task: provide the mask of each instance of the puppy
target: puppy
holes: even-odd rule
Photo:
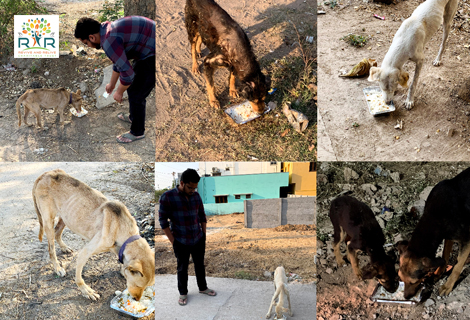
[[[332,201],[329,216],[332,222],[334,230],[334,251],[338,267],[346,264],[340,252],[340,245],[343,240],[347,244],[348,256],[354,272],[359,279],[370,279],[375,277],[386,290],[390,292],[395,292],[398,287],[397,274],[395,267],[395,259],[386,254],[383,247],[385,240],[383,233],[371,209],[365,204],[350,196],[340,196]],[[370,257],[371,262],[362,271],[359,267],[357,256],[359,250],[367,253]]]
[[[260,114],[265,110],[265,100],[269,87],[268,81],[263,74],[253,52],[248,38],[240,26],[213,0],[187,0],[185,8],[185,22],[189,40],[191,44],[192,70],[193,74],[199,74],[196,54],[201,54],[201,46],[203,42],[210,51],[209,55],[204,58],[204,73],[210,105],[219,109],[220,105],[215,96],[213,78],[214,71],[220,67],[226,67],[230,70],[229,83],[229,93],[231,97],[239,97],[238,93],[235,87],[235,79],[238,78],[243,84],[243,92],[247,97],[254,111]]]
[[[399,278],[405,283],[404,296],[407,300],[415,295],[426,275],[434,271],[437,278],[442,275],[446,268],[452,248],[453,242],[459,243],[459,251],[457,263],[454,267],[450,276],[445,284],[441,286],[439,291],[440,295],[448,295],[452,290],[456,281],[459,277],[470,251],[470,168],[465,170],[452,179],[442,181],[433,188],[426,201],[424,212],[412,234],[410,241],[402,241],[396,244],[400,254]],[[442,258],[435,258],[436,251],[444,239],[444,247]]]
[[[292,318],[293,314],[291,307],[290,297],[289,293],[287,289],[287,278],[285,274],[285,270],[283,266],[279,266],[275,271],[274,276],[274,282],[275,292],[268,310],[266,317],[268,319],[271,317],[272,309],[275,303],[275,301],[279,296],[278,302],[275,307],[275,311],[277,319],[283,319],[283,313],[288,311]],[[284,303],[285,296],[287,296],[288,304],[288,309],[283,307]]]
[[[378,81],[383,93],[383,97],[387,104],[392,101],[399,83],[402,87],[407,87],[407,83],[409,78],[409,74],[401,69],[408,60],[415,62],[416,66],[413,81],[408,92],[407,98],[404,104],[406,109],[411,109],[414,104],[413,98],[424,59],[424,51],[425,45],[443,22],[443,39],[437,56],[433,63],[434,66],[439,66],[441,62],[441,58],[450,29],[451,23],[458,6],[458,0],[427,0],[416,8],[411,16],[403,22],[401,26],[395,35],[389,50],[385,56],[381,68],[376,67],[372,67],[370,71],[369,81]]]
[[[40,223],[39,240],[42,241],[44,231],[48,241],[50,258],[53,264],[54,271],[61,277],[65,276],[65,271],[59,264],[56,257],[54,239],[56,240],[63,252],[68,253],[72,251],[62,240],[61,235],[66,226],[75,233],[80,235],[89,242],[78,252],[75,281],[83,295],[93,301],[101,297],[83,281],[81,273],[86,262],[93,255],[103,252],[111,251],[117,255],[122,264],[121,273],[126,279],[129,293],[138,301],[141,297],[145,288],[155,283],[155,268],[154,255],[145,239],[139,237],[139,230],[135,220],[124,205],[117,201],[108,201],[103,194],[80,181],[68,175],[63,170],[57,169],[43,174],[36,180],[32,191],[35,208]],[[56,216],[60,217],[54,229],[54,220]]]
[[[24,123],[29,126],[27,118],[30,111],[36,116],[37,126],[42,128],[41,117],[41,107],[49,109],[53,109],[59,113],[60,119],[60,124],[64,123],[63,113],[66,107],[71,103],[78,113],[82,111],[81,107],[82,99],[80,89],[76,93],[70,92],[70,93],[64,88],[60,88],[58,89],[29,89],[17,100],[16,107],[18,118],[18,126],[21,126],[21,116],[20,105],[24,105]]]

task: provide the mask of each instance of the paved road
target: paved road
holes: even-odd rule
[[[273,282],[261,281],[254,281],[219,278],[207,278],[209,288],[216,290],[218,294],[214,298],[198,293],[195,277],[189,276],[189,284],[188,305],[179,307],[176,275],[156,275],[156,320],[218,320],[241,319],[245,320],[264,319],[274,292]],[[294,316],[287,319],[298,320],[311,320],[316,318],[316,287],[312,284],[305,285],[294,283],[289,285],[289,289]]]

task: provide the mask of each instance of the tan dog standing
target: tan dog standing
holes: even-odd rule
[[[20,105],[24,105],[24,123],[29,126],[27,119],[29,112],[31,112],[35,115],[37,122],[37,126],[42,128],[41,117],[41,108],[53,109],[59,113],[60,119],[60,124],[64,124],[64,118],[63,114],[66,107],[71,103],[78,113],[82,111],[81,107],[82,99],[80,89],[75,93],[67,91],[64,87],[57,89],[29,89],[17,100],[16,105],[18,120],[19,121],[18,126],[21,126],[21,116]]]
[[[92,255],[109,251],[119,255],[122,263],[121,274],[126,278],[128,291],[136,300],[140,299],[146,287],[155,284],[155,267],[154,254],[146,240],[139,237],[139,230],[135,220],[124,205],[117,201],[110,201],[101,193],[67,174],[63,170],[58,169],[42,174],[36,181],[33,188],[33,198],[40,225],[39,238],[40,242],[45,231],[48,241],[50,258],[56,273],[61,277],[65,276],[65,270],[60,266],[56,256],[54,238],[63,252],[67,253],[72,251],[62,240],[61,236],[65,226],[89,241],[80,251],[77,257],[76,276],[75,281],[84,296],[90,299],[95,300],[101,297],[83,281],[81,273],[86,262]],[[57,214],[59,219],[54,229],[54,220]],[[139,238],[134,241],[132,236]],[[130,237],[132,241],[127,241]]]
[[[272,299],[266,318],[268,319],[271,317],[272,309],[275,303],[276,298],[279,298],[277,305],[276,303],[275,311],[277,319],[283,319],[283,313],[288,311],[292,318],[293,314],[291,307],[290,296],[286,286],[287,286],[287,278],[285,274],[285,270],[283,266],[279,266],[275,271],[274,276],[274,280],[275,292]],[[283,307],[284,303],[285,296],[287,296],[288,304],[288,309]]]

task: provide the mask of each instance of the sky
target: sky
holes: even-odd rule
[[[160,190],[166,188],[172,187],[173,175],[173,171],[176,177],[178,173],[182,172],[189,168],[194,169],[198,171],[199,167],[199,162],[157,162],[155,165],[155,186],[156,190]]]

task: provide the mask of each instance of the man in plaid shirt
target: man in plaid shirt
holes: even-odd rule
[[[112,93],[118,80],[121,80],[113,97],[117,102],[121,102],[123,94],[127,89],[129,100],[129,113],[120,112],[117,116],[120,120],[131,123],[130,131],[116,137],[119,143],[127,143],[144,138],[146,99],[155,86],[155,22],[150,19],[138,16],[128,16],[112,22],[107,21],[102,23],[90,18],[81,18],[77,23],[75,31],[75,37],[80,39],[86,46],[98,49],[102,48],[113,63],[113,73],[110,81],[105,88],[108,94]],[[133,66],[128,60],[134,59]]]
[[[178,303],[186,306],[188,289],[187,287],[189,258],[191,254],[193,259],[198,288],[200,293],[215,297],[216,293],[214,290],[208,289],[205,277],[204,257],[205,253],[206,227],[207,222],[201,197],[195,190],[196,190],[200,178],[197,172],[193,169],[188,169],[182,173],[180,184],[175,188],[166,192],[160,197],[159,216],[159,220],[161,227],[172,244],[177,261],[177,269],[178,289],[180,294]]]

